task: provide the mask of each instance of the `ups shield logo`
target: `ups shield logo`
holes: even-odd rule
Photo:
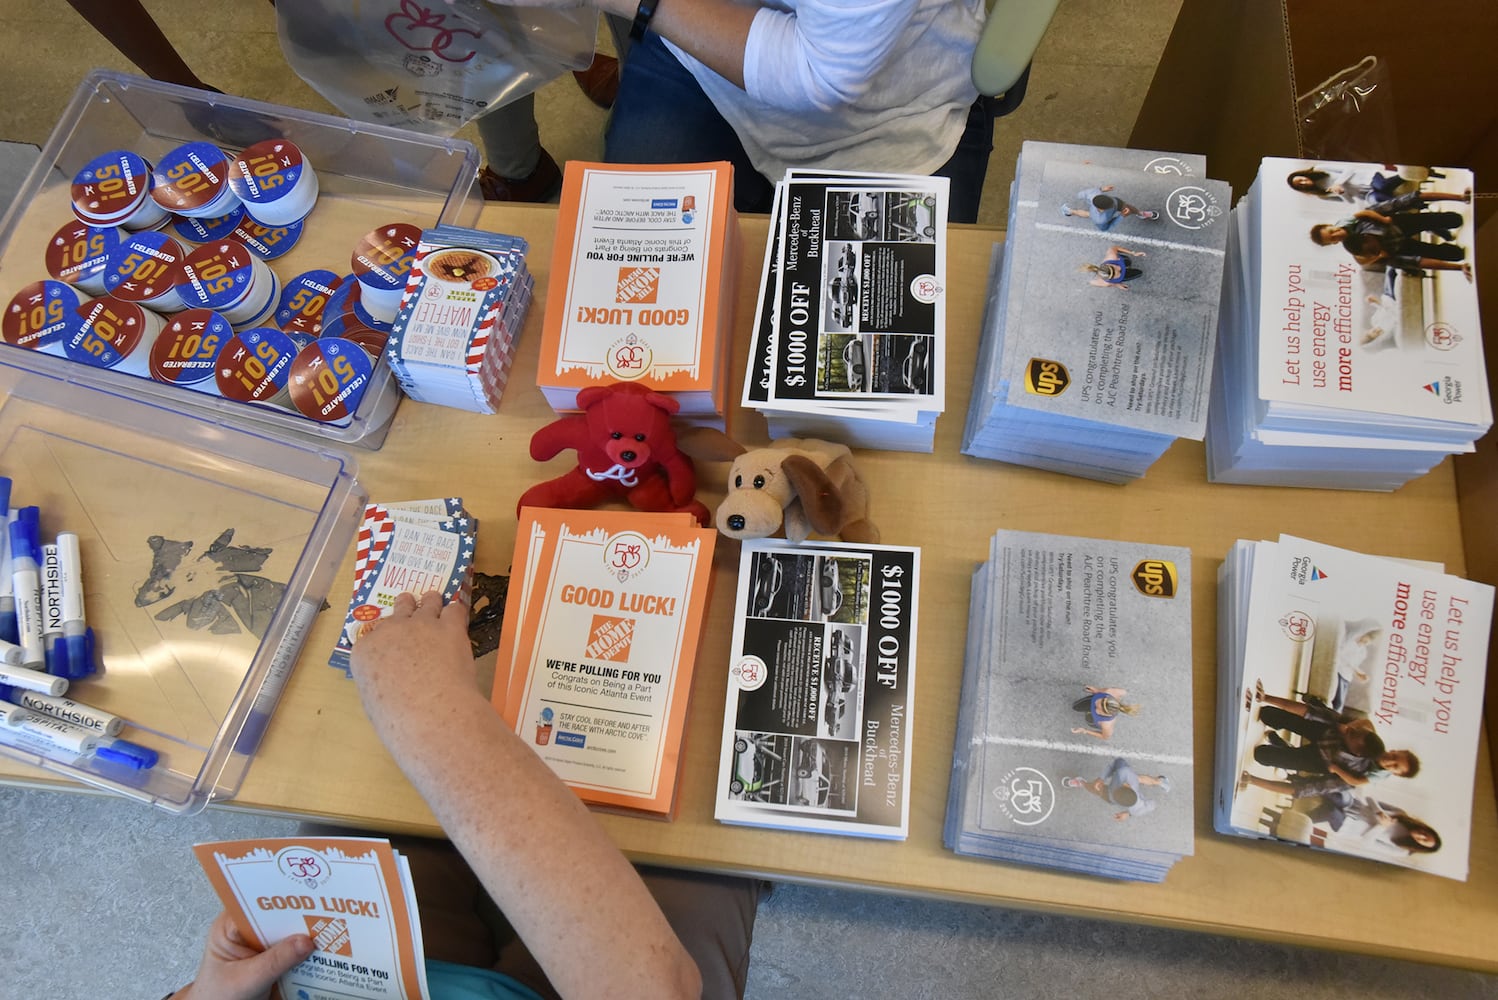
[[[1066,390],[1070,383],[1070,377],[1066,367],[1059,362],[1037,358],[1032,358],[1028,365],[1025,374],[1025,387],[1027,392],[1037,395],[1051,397],[1058,396]]]
[[[1177,570],[1173,562],[1161,560],[1144,560],[1137,564],[1131,575],[1135,587],[1143,595],[1149,597],[1173,598],[1176,593],[1178,582]]]

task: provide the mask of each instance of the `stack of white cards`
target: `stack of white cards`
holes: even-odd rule
[[[765,414],[771,437],[814,437],[840,441],[854,447],[931,452],[936,420],[945,408],[947,214],[949,185],[945,178],[882,174],[818,173],[792,170],[777,186],[742,403]]]
[[[1207,440],[1208,477],[1217,482],[1390,491],[1425,473],[1450,454],[1468,452],[1493,423],[1472,270],[1474,233],[1470,171],[1266,158],[1252,187],[1232,212],[1233,231]]]
[[[714,817],[723,822],[816,832],[899,839],[908,835],[920,565],[920,551],[914,548],[834,542],[787,544],[783,539],[746,541],[742,548]]]
[[[518,336],[530,303],[533,281],[525,262],[527,242],[520,238],[442,225],[423,232],[390,337],[385,345],[385,357],[402,390],[415,400],[484,413],[495,412],[508,377]]]
[[[1203,438],[1231,195],[1227,184],[1203,179],[1203,157],[1098,147],[1025,142],[1011,193],[1007,242],[997,250],[962,450],[965,454],[1116,483],[1140,477],[1178,437]]]
[[[466,601],[471,588],[473,554],[479,522],[466,512],[459,497],[385,504],[368,504],[356,540],[354,587],[343,627],[329,664],[348,673],[350,654],[358,638],[389,612],[397,596],[408,592],[419,597],[429,591],[441,592],[444,602],[460,596]]]
[[[1000,530],[991,540],[989,560],[974,572],[967,644],[943,843],[957,853],[1126,880],[1161,881],[1177,859],[1194,853],[1190,552],[1178,547]]]
[[[1214,825],[1220,833],[1299,844],[1466,880],[1472,805],[1494,589],[1443,573],[1439,565],[1383,558],[1282,535],[1278,541],[1237,541],[1219,572],[1219,686]]]

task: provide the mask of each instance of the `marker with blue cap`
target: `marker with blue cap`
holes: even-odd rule
[[[23,648],[0,640],[0,688],[9,687],[58,696],[66,691],[69,683],[67,678],[53,675],[23,666],[19,662],[24,654]]]
[[[0,477],[0,515],[4,515],[6,528],[0,531],[0,640],[13,644],[19,642],[19,635],[17,629],[8,536],[8,525],[10,518],[9,501],[12,483],[8,477]]]
[[[17,519],[8,525],[13,586],[19,642],[24,651],[22,666],[37,668],[45,666],[45,652],[42,639],[43,624],[42,620],[40,584],[38,573],[39,548],[37,544],[35,507],[20,508]]]
[[[84,677],[94,672],[92,631],[86,624],[80,545],[78,535],[72,532],[60,532],[57,537],[58,560],[61,580],[61,629],[64,654],[61,658],[67,662],[67,676],[74,679]]]
[[[120,717],[71,699],[23,689],[0,683],[0,699],[22,707],[110,737],[116,736],[124,727],[125,721]]]

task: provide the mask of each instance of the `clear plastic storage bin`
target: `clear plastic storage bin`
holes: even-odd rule
[[[406,222],[425,228],[440,222],[473,226],[483,205],[476,181],[479,157],[473,144],[190,89],[114,72],[96,71],[83,82],[0,226],[0,305],[28,284],[48,277],[43,256],[48,240],[71,215],[71,183],[78,171],[103,152],[130,149],[154,163],[173,148],[191,141],[211,141],[231,156],[262,139],[284,137],[295,143],[316,172],[321,192],[294,248],[269,263],[283,281],[314,268],[349,274],[351,253],[362,236],[387,222]],[[125,395],[171,402],[230,427],[257,425],[281,432],[377,449],[382,442],[400,395],[382,363],[356,411],[341,424],[318,423],[291,410],[241,403],[115,371],[88,370],[86,382],[108,386]],[[79,379],[83,365],[0,344],[1,356],[28,355],[28,367],[66,379]]]
[[[43,541],[67,530],[80,535],[87,621],[97,633],[98,673],[73,683],[65,696],[124,718],[129,725],[119,736],[160,752],[160,762],[148,770],[62,752],[39,755],[0,745],[1,754],[180,814],[236,793],[312,621],[325,600],[351,541],[366,500],[347,452],[326,445],[283,441],[260,429],[229,426],[142,396],[116,379],[66,378],[5,363],[27,352],[8,350],[0,355],[0,473],[13,481],[11,505],[40,507]]]

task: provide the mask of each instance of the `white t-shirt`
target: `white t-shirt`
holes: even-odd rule
[[[984,0],[774,0],[754,18],[747,41],[742,90],[675,46],[667,43],[739,136],[754,165],[773,182],[790,166],[927,174],[943,165],[953,154],[977,92],[971,81],[971,61],[985,16]]]

